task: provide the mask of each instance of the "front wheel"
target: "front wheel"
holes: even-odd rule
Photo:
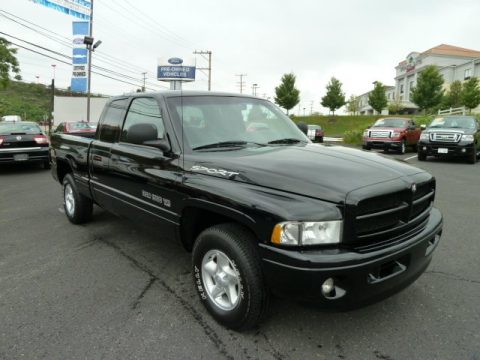
[[[67,174],[63,181],[63,194],[64,210],[66,215],[70,222],[76,224],[80,224],[88,221],[91,217],[93,210],[93,204],[92,200],[79,193],[78,191],[72,174]]]
[[[425,153],[418,152],[417,155],[418,160],[421,161],[426,161],[426,157],[427,157]]]
[[[202,302],[210,314],[220,323],[229,328],[237,330],[245,330],[253,327],[259,322],[267,307],[268,294],[263,279],[258,251],[256,247],[256,239],[248,230],[236,224],[220,224],[204,230],[198,237],[193,248],[193,271],[195,286]]]
[[[475,145],[472,152],[472,155],[469,156],[468,161],[469,164],[475,164],[477,161],[477,150]]]

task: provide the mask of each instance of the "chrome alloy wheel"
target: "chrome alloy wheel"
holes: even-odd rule
[[[237,306],[240,301],[241,284],[240,283],[240,276],[232,262],[226,254],[218,250],[209,250],[204,256],[202,262],[202,278],[205,289],[209,297],[213,302],[217,306],[221,309],[227,311],[233,310]]]
[[[73,190],[70,184],[66,183],[64,190],[64,199],[65,209],[66,211],[69,216],[73,216],[74,215],[75,201]]]

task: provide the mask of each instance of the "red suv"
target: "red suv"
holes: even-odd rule
[[[421,131],[420,127],[417,126],[413,120],[406,118],[382,118],[377,120],[373,126],[365,130],[363,134],[363,148],[367,150],[374,148],[382,149],[386,152],[391,149],[392,149],[402,154],[406,152],[406,148],[410,146],[415,152],[420,137]]]

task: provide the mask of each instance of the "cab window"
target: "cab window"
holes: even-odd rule
[[[136,124],[150,124],[156,127],[159,140],[164,137],[165,130],[160,108],[157,101],[153,98],[135,98],[132,102],[128,110],[120,139],[121,142],[127,142],[129,128]]]
[[[127,99],[119,99],[111,102],[106,109],[103,118],[102,122],[100,126],[100,135],[99,139],[102,141],[112,143],[118,140],[120,133],[121,125],[122,125],[126,107],[127,103]]]

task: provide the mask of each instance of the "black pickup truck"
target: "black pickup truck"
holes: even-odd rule
[[[418,160],[425,161],[427,156],[464,158],[471,164],[475,164],[480,156],[480,123],[472,116],[467,116],[453,115],[451,116],[441,117],[435,118],[421,135],[418,145]]]
[[[90,220],[93,203],[143,226],[156,226],[160,238],[176,237],[192,255],[192,272],[194,285],[202,302],[215,319],[227,327],[240,330],[254,326],[265,312],[270,293],[279,294],[311,301],[329,307],[355,307],[384,298],[406,287],[420,276],[429,264],[442,232],[442,215],[433,205],[435,194],[435,179],[425,171],[378,155],[348,148],[313,144],[275,105],[265,100],[247,96],[205,92],[170,92],[135,94],[111,98],[103,111],[94,140],[62,134],[52,135],[52,174],[63,186],[65,214],[72,223],[77,224]]]

